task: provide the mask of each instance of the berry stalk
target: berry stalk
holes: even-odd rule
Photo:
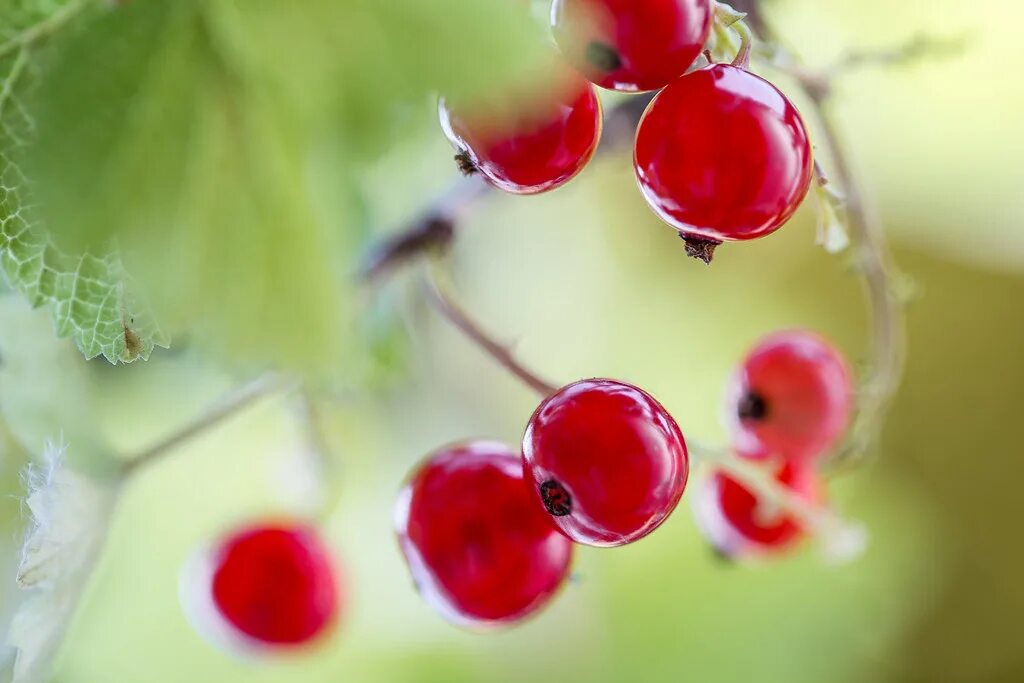
[[[856,417],[845,445],[831,456],[830,465],[837,466],[854,462],[865,455],[879,435],[888,409],[901,382],[905,363],[906,336],[903,304],[897,286],[897,270],[885,239],[885,228],[881,218],[870,203],[857,176],[843,141],[831,100],[833,78],[849,68],[868,63],[892,64],[915,58],[932,49],[932,42],[919,40],[912,41],[910,47],[872,56],[867,53],[852,53],[831,69],[818,73],[805,69],[791,53],[776,47],[772,64],[794,76],[799,88],[811,103],[811,109],[818,122],[833,172],[843,194],[843,205],[858,270],[867,295],[871,329],[869,372],[862,381]],[[778,47],[778,37],[765,24],[763,37]],[[820,184],[830,183],[817,163],[814,172]]]
[[[903,305],[895,285],[895,268],[884,237],[884,227],[879,217],[866,201],[839,136],[838,128],[826,103],[822,101],[815,106],[826,142],[831,152],[836,175],[844,190],[851,237],[863,283],[868,295],[871,320],[871,361],[869,375],[862,381],[857,416],[846,447],[833,456],[833,465],[861,456],[877,437],[890,404],[900,384],[905,363],[905,326]]]
[[[295,382],[273,375],[265,375],[228,393],[197,418],[146,449],[128,458],[122,468],[122,473],[127,476],[174,450],[183,444],[206,433],[260,400],[274,393],[288,391],[295,387]]]
[[[557,390],[556,386],[542,379],[519,362],[506,346],[494,340],[472,317],[465,309],[461,307],[439,282],[436,265],[430,265],[425,270],[425,276],[423,280],[423,289],[428,301],[439,314],[501,366],[543,397],[553,394]]]

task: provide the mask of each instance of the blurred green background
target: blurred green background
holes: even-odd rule
[[[406,472],[419,458],[443,443],[478,436],[517,442],[537,399],[415,302],[404,311],[411,334],[406,375],[367,393],[339,396],[323,409],[336,461],[329,474],[340,500],[325,529],[347,575],[348,603],[342,628],[315,653],[244,661],[214,648],[191,629],[178,604],[178,572],[196,547],[237,523],[299,506],[303,493],[286,475],[303,438],[289,400],[267,400],[133,479],[116,512],[108,545],[73,622],[54,678],[61,683],[389,682],[446,683],[509,681],[849,683],[1018,682],[1024,680],[1024,495],[1024,452],[1016,429],[1024,402],[1024,83],[1017,74],[1024,5],[1008,0],[977,4],[960,0],[829,2],[778,0],[769,6],[770,20],[812,64],[826,64],[846,49],[894,46],[920,33],[969,38],[964,54],[893,69],[865,69],[842,79],[835,100],[849,146],[887,224],[898,262],[916,286],[908,314],[910,340],[907,373],[878,452],[863,467],[834,481],[829,496],[845,515],[868,525],[871,542],[864,556],[841,568],[825,565],[813,548],[779,561],[729,566],[716,559],[697,533],[686,501],[660,531],[637,545],[614,550],[580,549],[572,582],[548,610],[519,628],[485,635],[463,632],[444,623],[416,596],[391,531],[391,503]],[[719,411],[723,381],[746,348],[763,332],[792,325],[816,328],[838,341],[855,361],[864,358],[866,321],[860,287],[842,255],[830,256],[814,245],[814,217],[809,205],[777,235],[754,244],[723,247],[710,270],[686,259],[673,233],[650,214],[635,188],[628,154],[603,158],[562,191],[535,198],[490,197],[474,207],[454,252],[455,274],[464,303],[544,375],[563,381],[597,374],[642,384],[666,404],[687,434],[721,442]],[[187,353],[158,351],[149,363],[113,368],[97,361],[86,368],[93,403],[116,443],[131,452],[189,419],[233,383]],[[438,132],[434,139],[396,149],[368,179],[368,217],[381,233],[394,227],[454,178],[449,149]],[[20,527],[16,468],[0,461],[7,489],[0,508],[12,558]]]

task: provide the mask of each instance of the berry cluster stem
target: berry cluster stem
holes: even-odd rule
[[[547,396],[557,391],[557,387],[549,382],[542,379],[519,362],[509,348],[493,339],[472,317],[468,312],[457,303],[444,286],[440,284],[436,265],[430,265],[425,270],[423,289],[429,302],[437,312],[501,366],[542,396]]]
[[[875,59],[860,53],[839,61],[836,68],[817,74],[804,68],[792,54],[777,47],[774,65],[792,74],[801,90],[811,103],[833,171],[844,197],[843,208],[846,215],[856,263],[866,292],[871,327],[869,371],[862,384],[856,418],[846,443],[830,459],[829,464],[833,466],[855,462],[869,451],[881,431],[888,409],[901,382],[905,364],[906,335],[903,303],[897,287],[897,271],[886,242],[884,224],[864,192],[841,136],[839,124],[832,106],[832,79],[847,68],[866,63],[892,64],[914,58],[932,49],[932,43],[918,39],[912,43],[915,47],[896,50]],[[819,164],[815,167],[819,182],[828,182]],[[765,25],[766,38],[777,46],[779,42]]]
[[[884,238],[884,227],[874,209],[868,205],[857,181],[838,133],[838,128],[826,103],[821,103],[818,110],[824,136],[831,151],[836,174],[845,192],[846,208],[855,255],[869,299],[869,309],[871,317],[871,362],[869,374],[863,381],[856,420],[851,432],[851,440],[846,449],[837,454],[836,459],[855,458],[871,445],[880,430],[889,406],[901,381],[905,362],[905,334],[904,307],[895,285],[895,269]]]
[[[297,383],[272,375],[266,375],[235,389],[220,399],[203,414],[149,447],[127,459],[122,469],[122,473],[127,476],[174,450],[188,441],[201,436],[268,395],[293,389]]]

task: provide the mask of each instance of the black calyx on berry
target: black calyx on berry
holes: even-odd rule
[[[454,158],[461,173],[466,176],[471,176],[477,173],[479,170],[476,163],[468,153],[463,151],[456,154]]]
[[[764,397],[753,391],[748,391],[743,395],[738,404],[737,409],[738,415],[741,419],[748,420],[762,420],[766,418],[768,414],[768,405]]]
[[[586,48],[585,55],[587,62],[602,72],[612,72],[619,69],[622,65],[622,60],[617,50],[608,44],[598,41],[591,41]]]
[[[569,515],[572,511],[572,499],[565,487],[555,480],[548,480],[540,485],[540,492],[541,498],[546,510],[553,516],[560,517]]]
[[[685,244],[686,254],[691,257],[700,260],[709,265],[712,261],[715,249],[722,243],[719,241],[705,239],[684,234],[680,234]]]

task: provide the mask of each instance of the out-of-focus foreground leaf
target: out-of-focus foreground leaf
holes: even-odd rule
[[[61,448],[51,444],[42,455],[42,464],[30,467],[25,478],[29,487],[25,504],[31,514],[31,524],[23,547],[17,575],[18,585],[29,593],[14,616],[9,637],[10,644],[17,650],[12,683],[42,683],[47,680],[70,618],[76,607],[104,543],[117,492],[117,481],[92,480],[64,467]]]
[[[143,308],[134,300],[128,289],[125,275],[117,256],[104,249],[101,256],[67,254],[54,246],[29,201],[25,177],[16,159],[18,152],[33,136],[35,125],[26,108],[26,95],[37,80],[37,51],[63,24],[76,16],[83,3],[66,0],[28,0],[24,2],[5,3],[0,9],[0,272],[35,306],[50,305],[57,332],[60,336],[73,338],[87,359],[101,354],[111,362],[128,361],[148,357],[155,345],[167,346],[166,339]]]
[[[203,342],[225,356],[310,371],[351,367],[362,360],[357,345],[355,287],[349,280],[359,227],[341,198],[350,197],[359,162],[386,150],[396,130],[407,138],[410,125],[402,116],[433,91],[468,97],[542,64],[545,51],[536,26],[512,3],[496,0],[467,3],[460,0],[352,0],[344,3],[311,0],[299,11],[283,0],[156,0],[127,3],[96,13],[45,64],[30,110],[37,132],[24,160],[40,209],[58,243],[74,250],[102,250],[117,242],[127,266],[170,329],[196,331]],[[327,148],[335,149],[329,170],[310,162]],[[324,172],[337,179],[328,197],[321,191]]]

